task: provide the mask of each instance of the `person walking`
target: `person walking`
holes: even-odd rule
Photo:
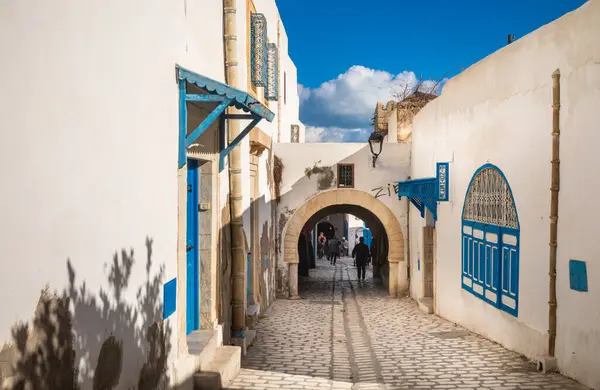
[[[352,252],[352,256],[356,262],[358,276],[358,280],[365,280],[366,272],[366,265],[369,260],[371,255],[368,246],[364,242],[364,237],[360,237],[359,242],[354,248]]]
[[[347,257],[349,254],[349,244],[345,237],[343,237],[341,241],[342,251],[342,256]]]
[[[324,250],[325,244],[327,240],[322,231],[320,233],[317,239],[318,257],[320,259],[322,258],[324,254]]]
[[[329,240],[329,246],[328,244],[329,252],[329,258],[330,264],[335,265],[340,252],[340,241],[334,236],[333,238]]]

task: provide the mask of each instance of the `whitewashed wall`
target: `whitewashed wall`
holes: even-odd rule
[[[111,264],[113,253],[132,248],[136,259],[123,299],[135,307],[137,289],[145,284],[146,236],[152,238],[153,275],[161,264],[165,269],[157,299],[162,302],[162,283],[177,277],[178,235],[184,238],[185,202],[184,196],[177,192],[185,182],[185,172],[177,170],[178,136],[178,92],[175,74],[175,64],[220,81],[225,82],[222,31],[223,10],[221,2],[207,1],[167,3],[156,1],[104,2],[100,5],[61,0],[48,4],[31,0],[10,0],[3,4],[0,14],[0,49],[4,58],[0,65],[0,127],[4,141],[0,145],[0,177],[3,181],[0,232],[1,261],[0,296],[12,298],[3,300],[3,315],[0,319],[0,343],[10,338],[11,327],[18,321],[31,319],[41,289],[46,285],[59,291],[68,288],[67,259],[73,264],[76,288],[84,282],[90,294],[97,298],[100,290],[110,291],[106,263]],[[177,313],[166,320],[172,330],[169,374],[173,383],[189,379],[196,364],[178,347],[185,335],[179,332],[177,321],[182,309],[178,301]],[[127,387],[135,382],[144,359],[132,348],[125,348],[123,370],[119,387]],[[257,9],[269,17],[269,39],[276,43],[278,15],[274,0],[256,0]],[[238,1],[238,51],[240,65],[246,62],[246,21],[245,2]],[[219,175],[219,215],[226,202],[229,186],[226,168]],[[266,160],[268,153],[261,158],[260,192],[268,203]],[[79,355],[93,370],[100,345],[91,349],[89,358]],[[259,127],[268,134],[277,134],[276,119],[270,125],[262,120]],[[88,327],[83,319],[76,317],[76,330]],[[249,182],[244,180],[244,200],[249,200]],[[248,170],[248,153],[243,153],[245,174]],[[106,333],[101,324],[95,324],[94,332]],[[246,83],[246,69],[242,66],[241,82]],[[269,108],[277,114],[277,103],[270,102]],[[249,151],[247,138],[242,145],[243,150]],[[266,210],[260,221],[267,219]]]
[[[280,93],[286,95],[282,102],[282,110],[281,137],[280,142],[285,143],[291,142],[291,124],[297,124],[300,128],[300,142],[304,142],[305,138],[305,126],[299,121],[299,100],[297,80],[297,70],[293,62],[288,53],[286,53],[281,57],[283,69],[281,74],[282,80],[280,87]],[[285,77],[285,82],[286,86],[284,91],[283,77]],[[285,32],[283,30],[281,36],[285,36]]]
[[[600,294],[596,284],[600,277],[600,270],[596,260],[600,254],[595,241],[600,231],[596,223],[600,216],[600,206],[586,197],[600,189],[600,180],[595,173],[597,150],[600,94],[600,3],[592,1],[575,11],[518,40],[476,64],[448,82],[441,97],[428,104],[416,117],[413,130],[412,178],[435,176],[435,162],[450,161],[450,201],[438,205],[437,240],[437,313],[531,358],[547,353],[548,307],[548,279],[552,109],[552,72],[558,68],[561,72],[561,183],[559,212],[557,281],[558,315],[557,359],[562,372],[596,388],[600,387],[597,352],[600,347]],[[505,174],[514,196],[520,223],[521,248],[520,253],[519,314],[517,319],[497,309],[461,289],[461,215],[468,184],[477,168],[488,162],[497,165]],[[569,288],[569,258],[587,261],[589,292],[576,292]],[[411,218],[412,270],[416,272],[416,255],[421,238],[419,218]],[[420,288],[413,283],[413,295],[420,296]],[[414,273],[412,280],[421,280]]]
[[[4,141],[0,143],[0,176],[3,182],[0,231],[1,264],[0,295],[5,297],[0,322],[0,341],[7,340],[16,321],[30,319],[41,290],[46,284],[59,291],[68,287],[67,258],[72,262],[78,285],[84,282],[90,294],[97,297],[101,288],[109,291],[106,263],[110,263],[115,252],[133,247],[136,261],[123,299],[135,306],[137,289],[145,282],[145,236],[153,238],[153,274],[160,264],[166,266],[162,283],[176,277],[178,193],[177,165],[178,119],[178,93],[174,70],[177,63],[198,73],[224,81],[222,39],[207,39],[222,31],[222,7],[220,2],[178,2],[142,1],[90,3],[59,0],[51,3],[9,0],[3,4],[0,14],[0,49],[4,55],[0,65],[0,127]],[[136,359],[134,348],[125,348],[120,386],[125,387],[135,382],[143,361]],[[189,373],[175,371],[177,351],[177,327],[175,314],[166,321],[172,327],[170,374],[175,381]],[[76,318],[76,329],[86,326],[83,318]],[[90,364],[94,367],[97,356],[92,355]],[[97,329],[102,334],[110,329]],[[162,287],[158,299],[162,302]]]

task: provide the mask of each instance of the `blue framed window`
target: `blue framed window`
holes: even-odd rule
[[[486,164],[477,170],[470,182],[464,202],[462,218],[462,288],[488,303],[516,317],[518,316],[519,280],[519,262],[520,230],[517,211],[511,189],[502,171],[494,165]]]

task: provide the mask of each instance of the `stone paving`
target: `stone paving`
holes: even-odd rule
[[[230,389],[494,389],[540,389],[583,390],[588,388],[558,374],[543,374],[536,371],[534,364],[494,343],[440,318],[420,311],[412,299],[390,299],[383,288],[372,281],[370,268],[365,282],[358,281],[351,259],[345,257],[334,267],[324,260],[317,261],[317,269],[311,270],[311,276],[300,280],[300,300],[277,300],[257,324],[257,339],[242,362],[242,369]]]

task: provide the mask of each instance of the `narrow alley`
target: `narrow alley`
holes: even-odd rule
[[[257,325],[257,339],[242,362],[242,369],[230,388],[237,389],[486,389],[555,389],[570,390],[587,388],[559,374],[544,374],[537,372],[533,363],[493,342],[476,335],[439,317],[421,312],[411,298],[390,299],[386,290],[371,279],[371,269],[367,269],[367,281],[358,282],[351,258],[342,258],[334,268],[325,260],[317,260],[317,268],[310,271],[310,277],[300,278],[300,300],[277,300]]]

